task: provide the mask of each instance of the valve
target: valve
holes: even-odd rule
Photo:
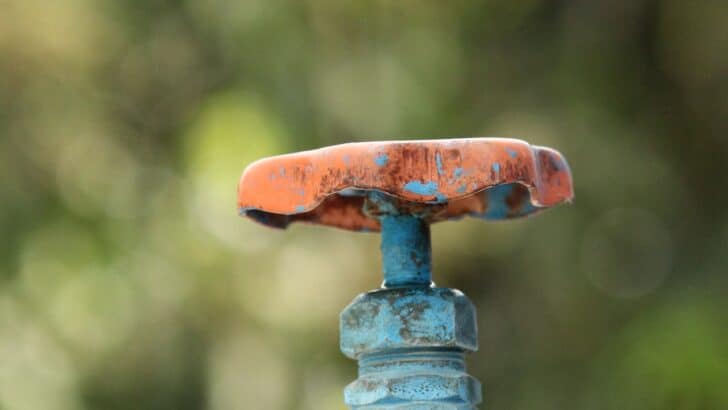
[[[394,409],[475,409],[482,400],[480,383],[466,372],[465,354],[478,351],[476,311],[470,300],[459,290],[436,287],[432,280],[430,229],[432,223],[469,217],[495,221],[523,217],[572,200],[573,192],[571,172],[563,156],[552,149],[534,146],[520,140],[496,138],[464,138],[456,139],[351,143],[262,159],[248,166],[242,174],[238,188],[239,213],[269,227],[286,228],[291,222],[305,222],[362,232],[380,232],[383,274],[382,288],[358,295],[340,315],[340,348],[345,355],[359,362],[358,378],[345,388],[344,397],[347,407],[357,410]]]

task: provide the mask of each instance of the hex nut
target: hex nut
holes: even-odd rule
[[[345,308],[340,317],[341,350],[348,357],[358,359],[361,355],[389,349],[432,347],[458,348],[467,351],[477,351],[477,329],[475,308],[471,301],[461,292],[455,289],[423,287],[419,288],[387,288],[358,295],[351,304]]]

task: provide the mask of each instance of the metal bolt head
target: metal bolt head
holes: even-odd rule
[[[461,349],[467,351],[477,351],[477,337],[476,313],[474,305],[462,292],[452,289],[423,287],[409,288],[388,288],[359,295],[340,315],[341,349],[346,356],[356,359],[365,354],[390,349],[400,349],[430,347]]]

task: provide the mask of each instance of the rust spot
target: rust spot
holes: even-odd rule
[[[511,217],[520,214],[523,207],[526,202],[530,199],[530,194],[527,188],[519,184],[514,184],[513,188],[511,192],[506,198],[506,204],[508,208],[508,216]]]

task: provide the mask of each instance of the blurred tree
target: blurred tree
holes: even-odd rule
[[[571,160],[577,186],[576,206],[513,225],[453,224],[434,228],[435,266],[442,285],[466,288],[480,309],[481,351],[471,359],[471,372],[484,382],[487,409],[728,409],[725,383],[728,357],[725,329],[728,220],[724,175],[728,152],[728,55],[725,24],[728,13],[723,1],[470,1],[440,2],[247,0],[243,2],[220,1],[0,0],[0,299],[0,409],[339,409],[341,388],[354,377],[353,364],[338,355],[337,313],[357,292],[378,286],[377,239],[300,226],[284,236],[235,218],[234,187],[243,166],[261,156],[354,140],[471,136],[512,136],[559,148]]]

